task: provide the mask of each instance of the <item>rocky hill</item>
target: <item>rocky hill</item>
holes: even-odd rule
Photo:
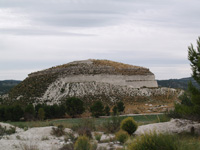
[[[136,105],[142,102],[148,103],[148,102],[152,103],[160,101],[160,99],[167,99],[177,97],[178,92],[174,89],[162,88],[158,88],[157,82],[153,73],[147,68],[120,63],[107,60],[94,60],[90,59],[90,60],[77,61],[62,65],[54,67],[44,70],[32,73],[22,82],[10,91],[9,95],[9,99],[13,101],[16,100],[35,103],[45,103],[49,104],[60,103],[66,100],[67,97],[73,97],[71,96],[79,97],[84,100],[86,104],[91,104],[93,101],[100,100],[112,106],[116,101],[122,100],[126,103]]]

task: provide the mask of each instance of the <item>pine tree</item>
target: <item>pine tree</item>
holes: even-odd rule
[[[192,76],[196,82],[197,82],[199,86],[200,84],[200,36],[197,40],[197,49],[194,49],[193,45],[191,44],[192,45],[188,47],[188,58],[191,63],[190,65],[191,65],[192,72]],[[196,110],[199,114],[200,112],[200,90],[197,88],[190,82],[189,85],[189,89],[188,89],[191,94],[191,99],[192,103],[196,106],[195,109],[196,107],[195,112]]]

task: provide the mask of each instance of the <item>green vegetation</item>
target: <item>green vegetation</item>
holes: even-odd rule
[[[104,115],[104,107],[102,102],[101,101],[97,101],[90,107],[90,111],[92,114],[92,116],[98,118],[100,116]]]
[[[176,136],[168,134],[163,134],[151,133],[145,134],[138,137],[128,146],[128,150],[178,150],[178,148],[179,144]]]
[[[125,118],[124,121],[123,119],[120,125],[120,128],[125,131],[130,135],[131,135],[137,130],[138,126],[134,119],[131,117],[127,117],[129,118]]]
[[[47,74],[43,75],[40,75],[26,78],[23,82],[20,83],[9,91],[9,95],[10,99],[15,99],[20,96],[23,95],[18,101],[21,103],[25,104],[36,101],[34,100],[36,99],[29,99],[32,97],[41,97],[44,93],[50,84],[56,80],[58,75],[59,74]],[[8,101],[5,103],[12,103],[12,101]]]
[[[181,104],[177,104],[176,103],[174,112],[172,112],[169,114],[173,117],[180,117],[187,118],[191,119],[198,120],[200,119],[200,89],[199,89],[190,82],[188,86],[188,93],[184,93],[180,98],[181,100]],[[192,44],[188,48],[188,58],[191,63],[192,72],[192,76],[199,86],[200,84],[200,56],[200,36],[197,40],[197,49],[195,50]]]
[[[121,113],[124,111],[125,107],[123,102],[122,101],[118,101],[120,102],[117,102],[117,110],[120,114]]]
[[[82,114],[85,110],[83,101],[78,98],[74,97],[70,97],[72,98],[68,98],[66,101],[66,110],[69,115],[74,118],[77,114],[78,115]]]
[[[115,117],[111,116],[113,117],[105,118],[90,118],[86,119],[82,118],[77,118],[61,119],[57,119],[42,121],[29,121],[23,122],[25,121],[17,122],[12,122],[8,121],[7,123],[11,124],[18,127],[23,128],[41,127],[48,126],[53,126],[51,125],[57,126],[61,124],[65,127],[72,128],[73,126],[77,126],[77,128],[79,128],[78,124],[85,124],[82,122],[86,122],[88,125],[89,126],[93,126],[92,129],[95,125],[96,128],[101,126],[105,123],[109,125],[106,126],[110,127],[110,125],[114,127],[114,125],[118,126],[118,130],[116,132],[119,130],[120,125],[120,121],[126,118],[127,118],[127,116],[123,116]],[[165,122],[170,120],[170,118],[163,114],[159,115],[146,115],[134,116],[134,120],[140,125],[148,124],[152,123]],[[91,121],[92,123],[87,123]],[[119,122],[119,125],[115,125],[118,124]],[[110,132],[109,128],[108,129]],[[115,133],[114,131],[113,133]],[[114,121],[115,120],[117,121]],[[89,125],[90,124],[92,125]]]
[[[107,106],[105,106],[104,110],[104,114],[107,116],[111,115],[110,114],[110,108],[107,104]]]
[[[129,134],[125,131],[122,130],[118,131],[116,134],[115,132],[115,137],[117,141],[118,141],[122,144],[126,142],[128,140],[129,136]]]
[[[90,150],[91,145],[89,139],[85,136],[80,136],[77,140],[74,147],[75,150]]]
[[[0,105],[0,121],[18,121],[21,119],[28,121],[36,120],[39,119],[39,120],[57,118],[62,118],[65,114],[65,107],[62,105],[57,105],[55,104],[51,106],[47,105],[43,105],[39,104],[34,107],[34,106],[30,104],[25,107],[18,105]]]
[[[56,136],[59,137],[65,134],[64,130],[64,126],[62,125],[58,125],[57,128],[54,128],[53,126],[51,134]]]

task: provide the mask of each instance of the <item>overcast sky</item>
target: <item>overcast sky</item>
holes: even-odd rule
[[[190,63],[187,59],[187,52],[188,46],[192,43],[196,47],[196,40],[200,34],[200,0],[0,0],[0,80],[11,79],[24,80],[29,73],[77,60],[92,59],[105,59],[146,67],[150,69],[155,75],[157,79],[164,79],[188,77],[191,75]]]

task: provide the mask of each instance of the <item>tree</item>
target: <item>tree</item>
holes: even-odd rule
[[[91,112],[93,117],[97,117],[98,118],[100,116],[104,114],[104,107],[102,102],[100,101],[96,101],[90,108],[90,112]]]
[[[106,116],[109,116],[110,114],[110,107],[108,105],[104,108],[104,112]]]
[[[30,104],[26,106],[24,115],[26,116],[24,116],[26,120],[33,120],[33,118],[34,120],[35,110],[32,104]]]
[[[112,108],[113,114],[113,115],[117,115],[118,114],[118,110],[116,105]]]
[[[119,113],[124,111],[125,107],[123,102],[121,101],[119,102],[117,102],[117,109]]]
[[[22,110],[21,106],[17,105],[15,106],[13,106],[12,120],[15,121],[19,121],[21,117],[22,118],[24,114],[23,108]]]
[[[44,120],[45,116],[45,112],[43,108],[39,108],[38,113],[38,119],[40,120]]]
[[[83,101],[78,98],[74,97],[70,97],[72,98],[68,98],[66,101],[66,110],[67,114],[73,117],[76,117],[74,116],[78,115],[82,114],[85,110]]]
[[[192,45],[188,47],[188,58],[191,64],[190,63],[192,71],[192,76],[196,82],[197,82],[199,86],[200,84],[200,36],[197,40],[197,49],[194,49],[193,45],[191,44]],[[197,88],[190,82],[189,85],[189,89],[188,87],[190,94],[191,92],[191,99],[192,103],[197,107],[195,107],[197,112],[200,113],[200,90]]]

